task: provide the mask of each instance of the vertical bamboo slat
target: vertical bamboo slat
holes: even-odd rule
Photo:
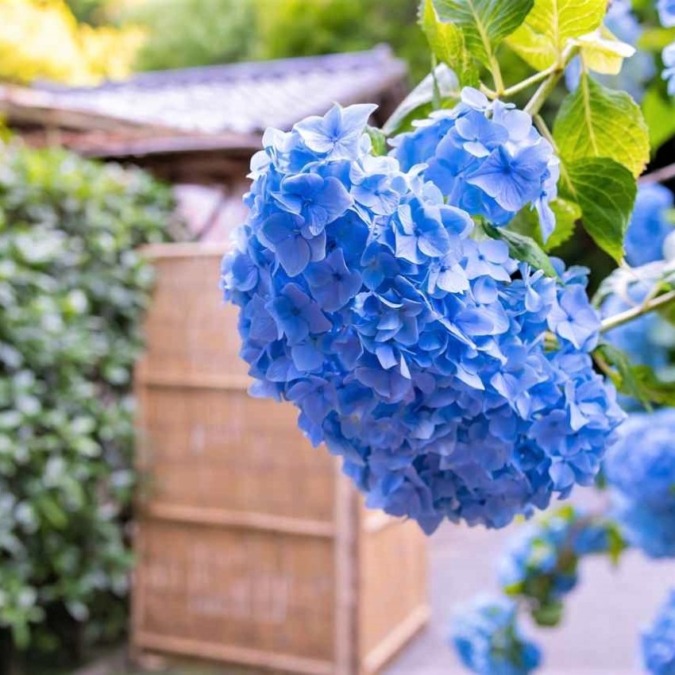
[[[235,663],[310,675],[369,675],[377,672],[427,621],[425,540],[415,525],[364,511],[359,496],[325,449],[312,449],[296,427],[296,411],[289,405],[248,397],[246,367],[237,357],[236,311],[221,304],[217,287],[222,248],[177,244],[146,249],[157,269],[157,285],[146,328],[147,350],[135,373],[135,386],[138,399],[139,465],[142,475],[138,496],[137,561],[134,584],[132,641],[135,651]]]

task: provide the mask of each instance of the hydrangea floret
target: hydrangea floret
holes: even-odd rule
[[[624,537],[631,545],[639,548],[651,558],[675,557],[675,466],[674,453],[675,425],[675,409],[665,408],[650,414],[632,414],[620,429],[619,440],[607,455],[605,466],[607,481],[612,489],[613,510]]]
[[[663,76],[668,82],[668,92],[671,96],[675,96],[675,42],[667,46],[664,50],[662,56],[665,68],[664,67]]]
[[[625,238],[626,260],[631,266],[639,266],[663,259],[663,248],[666,237],[673,232],[673,226],[668,216],[675,203],[673,193],[667,188],[657,183],[647,183],[639,187],[634,208]]]
[[[450,640],[465,667],[472,672],[481,675],[527,675],[539,667],[541,659],[539,648],[524,636],[517,623],[517,606],[512,600],[499,596],[480,596],[458,612],[451,626]]]
[[[643,666],[650,675],[672,675],[675,671],[675,590],[671,590],[667,599],[660,609],[651,627],[643,633],[641,642]]]
[[[435,111],[428,120],[419,122],[414,130],[395,139],[395,154],[404,170],[419,168],[425,180],[431,181],[442,191],[449,204],[463,209],[474,216],[482,216],[495,225],[505,225],[525,206],[532,205],[537,211],[545,240],[555,228],[555,218],[549,202],[556,197],[559,174],[559,162],[550,143],[537,132],[530,115],[498,100],[490,102],[483,93],[466,87],[461,94],[461,103],[450,110]]]
[[[607,520],[570,506],[558,509],[550,515],[534,520],[521,528],[509,542],[498,568],[499,581],[506,594],[527,600],[533,615],[543,623],[557,620],[561,609],[560,600],[578,585],[578,560],[584,556],[607,552],[610,547],[610,533]]]
[[[308,118],[286,133],[270,129],[264,136],[264,149],[253,158],[248,220],[238,232],[235,251],[223,260],[223,282],[226,298],[240,307],[241,352],[256,382],[251,392],[293,402],[300,409],[299,426],[315,445],[324,442],[367,498],[367,504],[393,515],[414,518],[429,533],[444,519],[501,528],[517,515],[547,506],[553,494],[567,496],[575,484],[592,484],[614,430],[623,418],[612,387],[594,372],[590,352],[598,342],[599,318],[586,296],[586,271],[557,263],[557,279],[511,258],[505,242],[482,238],[471,216],[495,216],[500,221],[530,201],[545,215],[558,170],[550,145],[537,134],[528,115],[507,106],[489,104],[476,90],[464,90],[462,105],[400,140],[392,156],[373,156],[365,128],[372,106],[333,107],[325,116]],[[471,201],[452,198],[452,179],[473,187]],[[432,180],[433,161],[450,181]],[[434,161],[434,145],[446,147],[450,153]],[[447,159],[458,160],[454,179]],[[543,339],[548,332],[555,341],[554,349]]]

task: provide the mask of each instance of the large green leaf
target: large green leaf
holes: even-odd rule
[[[463,32],[467,47],[484,65],[490,65],[496,48],[502,40],[514,32],[523,22],[534,5],[534,0],[433,0],[433,4],[440,18],[460,28]]]
[[[557,63],[562,52],[570,40],[591,32],[599,28],[607,9],[607,0],[535,0],[534,7],[523,24],[508,38],[508,45],[536,70],[543,70]]]
[[[576,90],[565,98],[555,121],[554,136],[560,156],[567,162],[573,162],[579,159],[593,157],[608,157],[629,168],[635,176],[639,176],[649,160],[649,131],[639,107],[627,93],[610,89],[596,82],[584,73]]]
[[[637,190],[637,183],[630,171],[620,164],[609,158],[585,158],[563,166],[562,196],[578,204],[581,210],[583,226],[598,245],[618,262],[622,261],[624,250],[623,243],[633,207]]]
[[[461,84],[473,86],[478,84],[478,70],[472,57],[466,46],[463,32],[458,26],[452,23],[441,21],[434,7],[432,0],[422,0],[420,7],[420,24],[426,36],[432,51],[439,61],[448,65],[456,74]]]

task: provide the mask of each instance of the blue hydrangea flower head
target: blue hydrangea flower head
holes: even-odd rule
[[[675,96],[675,42],[667,46],[664,50],[662,56],[664,64],[663,78],[667,80],[668,84],[668,92],[671,96]]]
[[[675,26],[675,0],[658,0],[657,5],[660,20],[662,25],[667,28]]]
[[[555,227],[555,220],[549,204],[556,197],[559,172],[559,163],[549,142],[540,136],[528,114],[500,101],[490,102],[479,90],[464,88],[461,103],[451,110],[432,113],[430,119],[419,123],[415,130],[394,140],[394,156],[398,158],[404,171],[423,164],[422,176],[438,186],[451,205],[464,209],[473,215],[481,215],[497,226],[507,224],[519,210],[531,204],[539,214],[542,231],[545,240]]]
[[[450,641],[465,667],[472,672],[481,675],[526,675],[536,670],[541,663],[541,653],[536,644],[525,638],[517,624],[517,607],[514,602],[503,597],[480,596],[469,605],[459,610],[451,626]]]
[[[639,187],[633,212],[626,235],[625,243],[626,251],[626,261],[633,266],[640,266],[655,261],[663,259],[663,245],[666,238],[673,230],[673,226],[669,221],[667,213],[674,206],[674,197],[669,189],[657,183],[644,184]]]
[[[666,367],[669,359],[668,352],[673,340],[672,329],[657,313],[649,313],[633,321],[613,329],[605,334],[605,339],[628,355],[633,363],[649,366],[657,371]],[[635,281],[633,275],[627,275],[626,282],[605,298],[601,307],[601,313],[605,318],[642,305],[653,286],[653,281]],[[637,407],[642,408],[641,404],[627,397],[622,397],[621,402],[624,409]]]
[[[675,675],[675,590],[672,590],[664,604],[660,608],[652,626],[642,634],[641,642],[643,666],[650,675]]]
[[[395,156],[373,157],[364,127],[371,107],[332,108],[324,117],[308,118],[288,132],[268,130],[263,137],[263,150],[252,159],[252,187],[244,199],[250,211],[222,265],[222,284],[226,298],[240,308],[241,353],[255,382],[251,393],[292,402],[299,410],[299,426],[314,445],[325,444],[366,497],[367,504],[396,516],[412,517],[429,533],[445,519],[502,528],[517,515],[547,506],[553,495],[567,496],[575,484],[591,484],[622,415],[613,388],[594,372],[590,352],[597,340],[599,320],[587,297],[585,272],[556,263],[561,277],[554,279],[511,258],[505,242],[473,239],[475,210],[447,202],[442,191],[418,167],[406,172]],[[512,108],[490,104],[479,92],[465,92],[465,115],[438,119],[440,125],[459,123],[457,142],[470,161],[496,162],[507,149],[516,170],[540,161],[546,173],[548,150],[533,137],[530,117]],[[472,186],[500,209],[526,194],[536,198],[528,168],[511,185],[490,165]],[[414,137],[421,143],[446,144],[450,134],[433,132],[431,141],[423,134]],[[548,351],[541,336],[547,331],[554,331],[560,348]],[[409,136],[400,147],[416,152]]]
[[[499,563],[498,573],[500,584],[507,595],[525,597],[535,611],[557,603],[576,586],[578,580],[577,569],[579,557],[606,552],[609,546],[608,524],[603,520],[572,507],[567,506],[557,510],[549,515],[545,515],[523,526],[509,542],[506,550]]]
[[[648,556],[658,558],[675,556],[675,409],[664,409],[650,414],[632,414],[620,430],[618,442],[608,453],[605,463],[605,470],[608,483],[612,489],[614,512],[625,539],[632,545],[643,550]]]

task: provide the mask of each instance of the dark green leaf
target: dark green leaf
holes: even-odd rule
[[[619,263],[624,257],[624,238],[630,219],[637,191],[637,183],[630,171],[618,163],[608,158],[590,158],[578,160],[563,166],[562,196],[572,202],[578,204],[581,209],[583,226],[598,245]]]
[[[438,16],[431,0],[422,0],[420,7],[420,24],[427,38],[432,52],[440,62],[449,66],[458,77],[460,84],[474,86],[478,84],[479,78],[478,70],[471,55],[466,47],[464,35],[461,29],[456,24],[441,21]]]
[[[563,608],[564,608],[562,603],[558,601],[553,601],[542,606],[533,609],[531,613],[533,619],[537,625],[544,627],[554,627],[558,625],[562,618]]]
[[[462,30],[467,47],[485,66],[490,66],[497,46],[521,25],[534,5],[534,0],[510,0],[506,3],[502,0],[433,0],[433,4],[441,20],[451,23]]]
[[[511,255],[518,260],[528,263],[534,267],[543,271],[549,276],[556,278],[557,274],[549,258],[533,238],[510,230],[496,228],[488,224],[483,224],[484,231],[493,239],[499,239],[503,241],[508,245]]]

